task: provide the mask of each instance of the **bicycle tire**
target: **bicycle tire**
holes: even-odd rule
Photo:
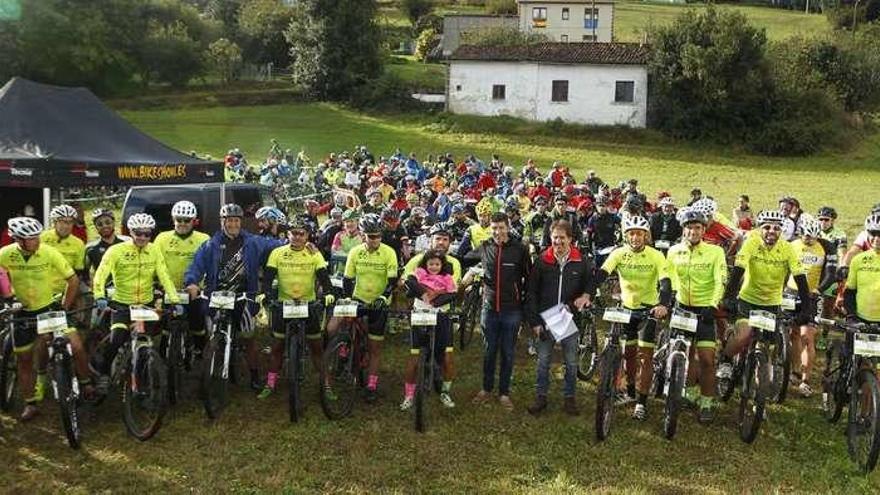
[[[472,342],[479,315],[479,304],[480,300],[476,287],[468,293],[462,308],[462,315],[459,324],[459,348],[463,350]]]
[[[81,430],[79,422],[77,389],[74,385],[74,377],[72,369],[70,356],[64,353],[58,353],[53,358],[53,377],[56,395],[56,400],[59,406],[62,423],[68,445],[74,449],[79,449],[81,445]]]
[[[763,414],[766,403],[766,393],[769,363],[766,355],[761,352],[750,351],[745,360],[744,371],[742,377],[742,386],[740,398],[739,417],[739,430],[741,440],[746,443],[753,443],[757,436],[763,419]]]
[[[823,414],[827,422],[832,423],[838,422],[849,399],[847,378],[850,363],[840,355],[840,342],[831,341],[826,351],[826,364],[822,379],[823,395]]]
[[[790,357],[790,337],[787,331],[783,331],[775,333],[773,350],[771,353],[771,382],[772,390],[770,394],[771,401],[775,403],[782,404],[786,398],[789,385],[791,368]]]
[[[580,381],[590,381],[595,373],[598,362],[598,341],[595,324],[587,324],[579,334],[578,349],[578,363],[577,376]]]
[[[738,382],[739,382],[742,375],[742,368],[743,360],[741,355],[737,355],[732,358],[731,363],[733,370],[730,380],[716,380],[716,390],[718,398],[722,402],[728,402],[732,396]],[[722,352],[716,353],[718,357],[717,359],[720,359]]]
[[[600,359],[599,369],[600,375],[597,391],[595,422],[595,433],[597,441],[604,441],[610,434],[613,415],[614,402],[615,382],[619,365],[620,358],[618,349],[611,350],[607,349],[603,353]]]
[[[0,361],[0,411],[8,412],[13,408],[17,387],[17,364],[11,337],[7,334],[2,343],[2,361]]]
[[[876,466],[880,449],[880,405],[880,386],[872,369],[860,369],[856,376],[854,391],[850,398],[849,417],[847,428],[847,446],[850,457],[856,463],[863,474],[871,473]],[[861,414],[866,403],[869,409],[867,414]],[[864,446],[859,440],[864,439]]]
[[[231,345],[222,334],[216,334],[210,341],[204,353],[203,358],[201,378],[201,392],[205,413],[212,420],[218,419],[228,402],[229,386],[229,380],[233,372],[230,362],[226,379],[223,375],[224,362],[227,346]],[[230,348],[230,361],[232,361],[232,354]]]
[[[180,401],[183,381],[185,361],[183,342],[183,335],[180,328],[172,328],[168,338],[166,349],[166,360],[168,371],[168,388],[169,404],[174,405]]]
[[[302,407],[301,386],[299,378],[299,362],[301,358],[302,347],[299,344],[298,331],[288,336],[287,354],[288,358],[287,368],[289,393],[288,396],[289,418],[291,422],[298,422],[302,413]]]
[[[355,351],[351,337],[347,332],[340,332],[331,339],[323,354],[319,382],[321,407],[326,417],[331,420],[337,420],[349,416],[352,411],[358,391],[358,384],[363,382],[358,378],[361,373],[360,364],[355,361]],[[338,391],[344,392],[340,395]]]
[[[138,368],[134,373],[137,377],[137,384],[132,382],[131,364],[129,363],[125,372],[122,394],[123,398],[123,420],[127,430],[131,435],[141,441],[149,440],[159,431],[166,409],[168,393],[167,380],[168,372],[163,360],[157,351],[150,347],[139,348]],[[141,424],[140,418],[136,417],[140,411],[145,412],[147,419]]]
[[[669,377],[668,390],[665,401],[663,429],[665,437],[670,440],[673,438],[677,430],[677,425],[682,405],[686,374],[686,362],[684,356],[676,353],[671,360],[671,368]]]
[[[433,381],[429,360],[428,351],[424,348],[422,348],[419,359],[417,369],[417,381],[414,402],[414,425],[417,432],[422,433],[426,430],[427,416],[426,410],[427,406],[426,403],[428,394]]]

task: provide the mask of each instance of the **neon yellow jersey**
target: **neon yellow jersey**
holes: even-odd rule
[[[294,300],[306,302],[313,302],[316,298],[316,272],[323,268],[327,268],[328,264],[319,251],[309,251],[309,249],[294,250],[288,244],[276,248],[270,253],[266,266],[277,270],[278,290],[278,299],[282,301],[287,300]]]
[[[880,273],[880,256],[876,251],[872,250],[855,255],[850,264],[849,273],[846,283],[846,288],[856,290],[856,311],[858,317],[871,322],[880,322]]]
[[[476,249],[485,241],[491,238],[491,226],[482,227],[479,223],[475,223],[468,228],[471,235],[471,248]]]
[[[419,253],[411,258],[404,267],[402,276],[405,278],[413,274],[418,267],[424,257],[424,253]],[[451,255],[447,255],[445,259],[450,263],[453,269],[453,273],[452,274],[454,282],[459,285],[461,278],[461,266],[460,261]]]
[[[602,266],[601,269],[608,273],[617,272],[620,280],[621,298],[624,307],[631,309],[640,309],[644,306],[653,306],[658,304],[659,300],[658,284],[661,279],[669,278],[667,261],[660,252],[649,246],[644,247],[640,252],[634,252],[628,244],[614,250]]]
[[[43,232],[40,236],[41,242],[54,248],[62,254],[72,268],[76,271],[80,271],[84,270],[85,253],[85,245],[82,240],[72,234],[62,239],[58,235],[54,228]],[[55,293],[62,293],[65,289],[67,284],[66,279],[59,276],[52,281],[52,288]]]
[[[815,241],[809,246],[804,243],[802,239],[798,239],[790,243],[792,248],[800,261],[805,271],[809,289],[811,293],[818,291],[818,286],[821,281],[826,259],[826,253],[824,248],[820,242]],[[797,288],[793,278],[789,278],[787,286],[791,289],[796,290]]]
[[[518,195],[516,196],[521,216],[524,217],[528,214],[531,208],[532,202],[530,198],[526,195]]]
[[[676,291],[676,299],[684,305],[702,307],[717,307],[723,297],[727,275],[727,269],[725,251],[721,247],[703,242],[692,248],[687,243],[683,242],[670,247],[667,256],[669,264],[669,273],[673,289]]]
[[[176,287],[183,288],[184,279],[185,273],[192,261],[196,252],[201,245],[209,240],[210,236],[202,232],[194,230],[186,237],[179,236],[175,231],[171,230],[159,234],[153,243],[154,246],[158,248],[164,259],[170,276]]]
[[[352,248],[348,255],[344,272],[344,276],[355,280],[353,297],[365,303],[371,303],[383,293],[388,283],[388,279],[397,277],[398,262],[396,252],[383,242],[377,250],[370,252],[365,244],[361,244]]]
[[[62,254],[56,249],[49,245],[41,245],[34,254],[26,257],[17,244],[11,244],[0,249],[0,266],[7,271],[13,291],[16,297],[22,304],[25,310],[34,311],[47,307],[53,302],[55,294],[59,292],[53,289],[56,280],[66,281],[76,274],[73,269]]]
[[[158,247],[151,243],[142,248],[138,248],[132,240],[111,246],[107,251],[94,275],[93,290],[95,299],[105,298],[105,287],[108,276],[112,276],[115,287],[114,301],[128,305],[135,304],[146,304],[153,301],[153,279],[158,279],[168,298],[173,303],[177,303],[178,299],[175,286],[169,274],[163,257]]]
[[[797,255],[789,242],[779,239],[772,247],[768,248],[760,236],[749,236],[736,256],[735,265],[745,270],[743,285],[739,292],[739,298],[751,304],[763,306],[779,306],[782,301],[782,292],[788,277],[803,274],[804,270]]]

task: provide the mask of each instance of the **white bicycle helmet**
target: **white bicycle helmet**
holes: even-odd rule
[[[26,239],[39,237],[43,230],[42,224],[36,219],[28,217],[15,217],[8,220],[7,223],[9,234],[16,239]]]
[[[65,218],[77,218],[78,214],[76,210],[70,205],[63,204],[55,207],[50,210],[50,220],[55,221]]]
[[[880,231],[880,213],[873,213],[866,218],[864,225],[866,231]]]
[[[128,218],[127,225],[128,229],[132,231],[137,230],[152,230],[156,227],[156,223],[154,219],[151,215],[144,213],[137,213]]]
[[[642,230],[646,232],[650,232],[650,228],[648,220],[641,216],[635,215],[627,216],[623,221],[623,231],[627,232],[631,230]]]
[[[717,204],[714,200],[707,198],[703,198],[698,200],[692,204],[692,208],[696,209],[708,217],[714,216],[717,211]]]
[[[675,206],[675,202],[671,196],[666,196],[659,201],[658,205],[659,207],[670,206]]]
[[[178,202],[174,204],[172,208],[171,213],[172,218],[184,218],[191,219],[197,217],[197,208],[193,203],[189,201],[184,200]]]
[[[779,211],[775,210],[762,210],[757,216],[757,221],[758,225],[762,225],[770,223],[773,223],[781,225],[785,218],[783,213]]]
[[[799,227],[800,231],[803,236],[808,236],[814,238],[818,238],[820,234],[821,230],[819,223],[811,217],[805,219],[802,217],[799,221]]]

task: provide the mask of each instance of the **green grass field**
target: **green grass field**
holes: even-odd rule
[[[12,415],[1,415],[0,491],[13,493],[216,492],[451,493],[767,493],[865,493],[880,490],[879,475],[859,476],[848,459],[842,427],[827,425],[818,413],[819,396],[771,407],[771,418],[754,445],[744,445],[737,437],[734,403],[723,406],[715,425],[703,428],[687,413],[673,442],[661,438],[661,402],[651,402],[649,421],[637,424],[619,410],[611,439],[601,445],[593,441],[594,386],[582,384],[578,395],[583,415],[572,419],[561,413],[558,370],[551,388],[551,412],[536,420],[524,411],[534,392],[534,364],[520,346],[512,396],[518,408],[510,415],[495,405],[477,408],[468,402],[480,384],[480,351],[476,346],[457,354],[459,377],[453,390],[459,406],[451,412],[432,408],[430,431],[423,435],[412,431],[410,416],[399,412],[402,365],[408,349],[399,335],[389,338],[382,374],[380,403],[374,406],[358,405],[353,418],[332,424],[323,417],[314,395],[307,398],[307,420],[297,425],[288,424],[284,393],[260,404],[246,391],[236,393],[233,405],[216,424],[207,423],[197,402],[190,400],[174,411],[157,437],[143,444],[125,435],[116,400],[85,418],[85,447],[74,453],[63,444],[54,403],[46,401],[41,418],[31,425],[18,425]],[[770,206],[781,193],[797,194],[811,211],[824,202],[837,205],[850,227],[876,199],[878,140],[874,138],[847,155],[771,159],[717,149],[670,143],[650,133],[588,132],[579,140],[541,136],[534,125],[512,120],[458,119],[459,128],[479,128],[482,133],[442,132],[432,116],[371,117],[324,104],[124,112],[134,124],[173,147],[206,151],[220,157],[229,147],[240,147],[255,162],[267,151],[271,136],[289,147],[303,147],[315,158],[365,142],[379,155],[398,147],[422,155],[450,150],[458,156],[471,151],[485,157],[494,151],[515,164],[533,156],[544,169],[556,158],[573,165],[579,177],[591,166],[609,181],[639,176],[647,192],[668,188],[679,198],[695,184],[719,198],[726,210],[739,192],[750,192],[757,206]]]

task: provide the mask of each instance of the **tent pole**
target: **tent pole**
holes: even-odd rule
[[[48,226],[49,224],[49,214],[51,206],[51,192],[50,188],[43,188],[43,225]]]

